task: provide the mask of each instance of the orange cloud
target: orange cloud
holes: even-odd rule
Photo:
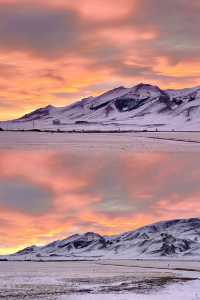
[[[155,39],[157,35],[156,32],[150,31],[143,31],[132,28],[128,26],[123,26],[125,27],[113,28],[106,28],[101,31],[100,31],[99,35],[101,39],[103,39],[107,40],[111,42],[117,43],[119,45],[127,45],[125,46],[132,44],[133,42],[137,42],[141,40],[148,40]]]
[[[175,195],[170,199],[164,199],[159,202],[157,209],[162,216],[163,218],[165,214],[167,214],[169,219],[173,219],[177,218],[177,211],[179,211],[179,213],[182,217],[183,218],[189,218],[194,216],[193,214],[194,210],[197,217],[198,216],[200,212],[200,207],[198,202],[199,200],[200,194],[196,194],[198,195],[191,196],[186,199],[181,199],[177,196],[179,195]]]
[[[1,42],[0,49],[0,119],[3,120],[16,118],[34,109],[51,104],[59,106],[63,106],[81,98],[101,93],[118,85],[131,86],[141,82],[149,82],[165,88],[179,88],[197,85],[199,80],[199,46],[196,38],[199,26],[199,7],[194,0],[191,4],[186,1],[168,1],[167,7],[164,2],[155,5],[155,1],[123,0],[116,1],[112,0],[106,1],[103,6],[101,0],[79,0],[75,1],[63,0],[30,1],[18,0],[0,0],[0,16],[1,20],[0,35]],[[166,14],[166,9],[170,10],[171,14]],[[194,22],[188,22],[189,18]]]
[[[91,20],[104,22],[108,20],[111,21],[119,20],[128,16],[135,6],[137,1],[133,0],[118,0],[116,4],[116,0],[110,0],[103,3],[103,6],[101,0],[80,0],[75,2],[69,1],[63,1],[64,3],[63,5],[68,6],[77,10],[83,17],[88,18]],[[61,3],[59,4],[62,4],[62,1],[60,1]]]
[[[195,77],[199,77],[200,75],[200,59],[196,61],[194,61],[191,57],[190,61],[182,61],[174,65],[170,64],[169,59],[168,61],[167,57],[158,57],[157,59],[157,63],[154,68],[155,71],[160,72],[160,74],[167,75],[167,76],[183,78],[188,76]]]

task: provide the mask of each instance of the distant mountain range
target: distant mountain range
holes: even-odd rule
[[[91,232],[88,232],[84,234],[75,234],[63,240],[59,240],[42,247],[34,246],[29,247],[22,250],[13,255],[7,256],[6,259],[29,260],[64,260],[95,259],[99,259],[103,258],[108,259],[112,258],[113,259],[122,258],[126,259],[137,258],[153,258],[153,257],[190,259],[195,257],[196,259],[200,258],[200,218],[192,218],[190,219],[184,219],[161,222],[115,236],[103,236],[99,234]]]
[[[200,131],[200,87],[189,88],[178,90],[163,90],[156,86],[141,83],[131,88],[119,87],[109,91],[97,97],[92,97],[86,98],[67,106],[58,108],[50,105],[46,107],[38,109],[16,120],[0,123],[1,129],[15,129],[29,130],[36,129],[40,130],[87,131],[118,131],[141,130],[154,130],[163,131],[167,130],[188,131]]]

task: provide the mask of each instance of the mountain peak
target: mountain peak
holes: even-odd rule
[[[132,88],[136,91],[134,92],[138,92],[142,90],[152,91],[161,93],[165,92],[158,87],[159,86],[149,84],[147,83],[140,83],[138,84]]]

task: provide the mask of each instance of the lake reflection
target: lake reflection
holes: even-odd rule
[[[171,154],[163,153],[132,154],[128,152],[112,154],[111,153],[83,155],[79,153],[69,153],[58,151],[35,150],[29,151],[8,151],[0,151],[0,253],[6,253],[33,244],[41,244],[65,237],[73,233],[89,231],[94,231],[104,234],[114,234],[130,230],[146,224],[162,220],[185,217],[194,217],[199,216],[200,212],[199,198],[200,194],[200,168],[199,155],[182,153]]]

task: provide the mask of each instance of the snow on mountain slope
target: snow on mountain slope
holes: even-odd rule
[[[32,246],[24,249],[18,252],[14,255],[9,256],[8,259],[17,259],[21,260],[26,259],[79,259],[116,258],[141,258],[158,257],[183,258],[188,259],[192,258],[200,259],[200,219],[196,218],[192,218],[190,219],[184,219],[160,222],[152,225],[146,226],[142,228],[115,236],[107,237],[91,232],[83,234],[77,234],[69,237],[63,240],[59,240],[42,247]]]
[[[8,122],[1,122],[0,126],[4,129],[38,129],[43,130],[47,129],[52,130],[88,130],[86,131],[99,130],[103,131],[110,130],[173,130],[191,130],[198,131],[200,128],[200,87],[191,88],[179,90],[163,90],[156,86],[141,83],[131,88],[118,87],[99,96],[86,98],[71,105],[64,107],[57,108],[51,105],[36,110],[31,113],[26,115],[19,119]]]

